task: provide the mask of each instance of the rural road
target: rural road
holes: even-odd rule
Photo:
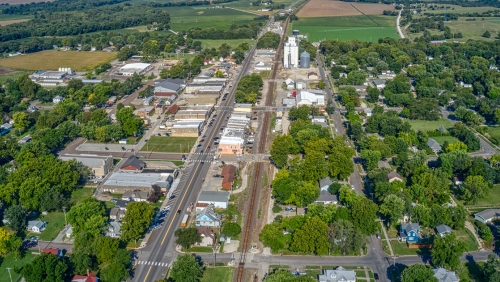
[[[399,35],[401,39],[404,39],[405,37],[403,33],[402,32],[400,25],[400,21],[402,10],[400,10],[397,18],[397,30]]]

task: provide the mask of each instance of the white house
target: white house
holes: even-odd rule
[[[296,88],[300,90],[302,89],[306,89],[307,87],[307,83],[301,80],[298,80],[296,83]]]
[[[386,80],[380,79],[378,79],[373,81],[374,86],[378,89],[381,90],[385,88]]]
[[[318,275],[318,281],[321,282],[355,282],[356,280],[356,274],[354,270],[347,270],[340,266],[335,270],[324,270],[322,275]]]
[[[289,91],[290,90],[295,88],[295,82],[291,79],[289,78],[285,80],[286,87]]]
[[[45,228],[47,223],[42,221],[36,220],[34,221],[28,221],[27,230],[28,230],[35,233],[41,233]]]
[[[57,104],[64,101],[64,98],[63,97],[58,95],[57,97],[56,95],[53,99],[53,103],[56,104]]]
[[[199,195],[197,203],[208,204],[213,204],[215,208],[227,208],[229,200],[230,194],[229,192],[219,191],[201,191],[200,196]]]

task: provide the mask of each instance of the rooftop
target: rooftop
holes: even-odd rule
[[[199,202],[225,202],[229,201],[230,192],[214,191],[202,191],[199,196],[198,199]]]
[[[167,182],[170,174],[162,173],[141,173],[119,172],[115,172],[105,181],[104,186],[112,186],[135,187],[150,187],[154,184],[157,184],[161,186]]]
[[[500,209],[486,209],[488,210],[484,210],[475,214],[475,216],[478,216],[484,219],[484,220],[488,220],[496,217],[500,217]]]
[[[76,160],[78,162],[88,167],[95,168],[103,166],[105,166],[106,162],[111,160],[112,163],[112,156],[105,157],[97,156],[78,156],[66,155],[62,155],[58,158],[64,161]]]

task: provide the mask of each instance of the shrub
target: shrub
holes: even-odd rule
[[[274,206],[272,209],[272,210],[274,213],[278,213],[283,209],[279,206]]]

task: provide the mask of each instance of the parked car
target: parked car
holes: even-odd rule
[[[222,176],[219,174],[215,174],[213,177],[217,178]]]
[[[295,209],[291,207],[287,207],[286,206],[285,211],[292,211]]]
[[[354,185],[351,185],[351,189],[355,190],[353,189],[355,189]]]

